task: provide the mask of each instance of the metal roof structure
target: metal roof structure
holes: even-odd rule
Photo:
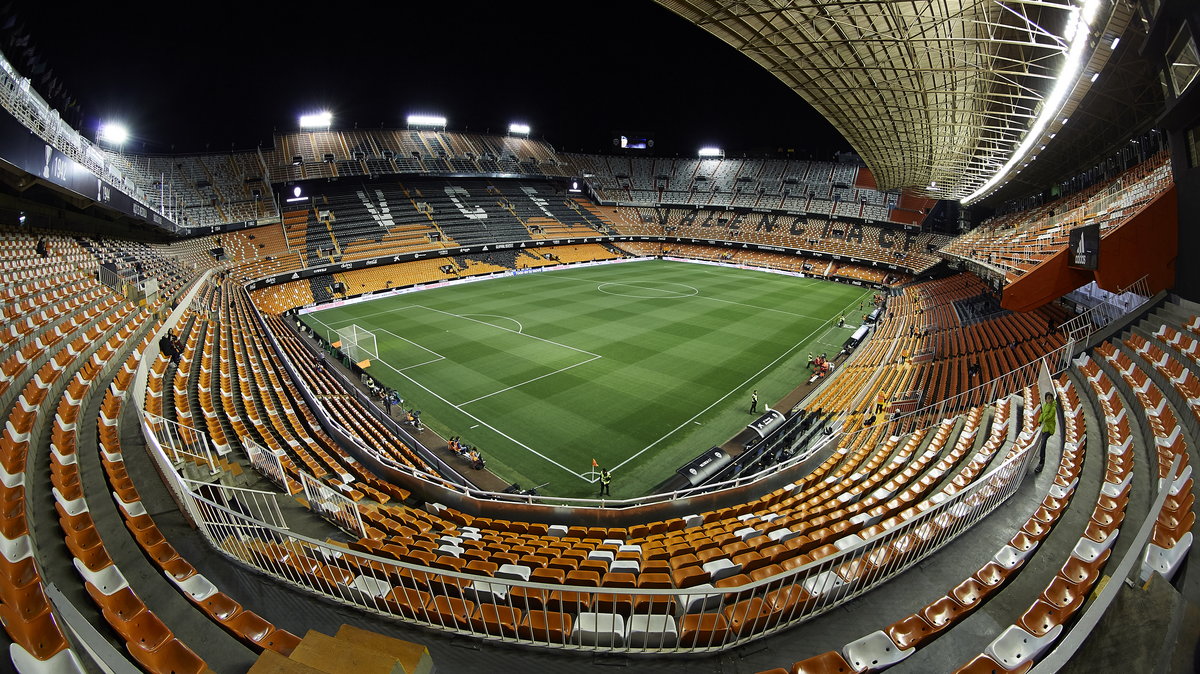
[[[923,196],[972,202],[993,193],[1034,158],[1067,120],[1107,62],[1112,38],[1122,34],[1133,13],[1124,0],[658,0],[655,1],[709,32],[763,66],[799,94],[836,127],[870,167],[881,189],[912,188]]]

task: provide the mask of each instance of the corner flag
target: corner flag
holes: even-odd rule
[[[592,467],[599,467],[599,465],[597,461],[593,458],[592,461]]]

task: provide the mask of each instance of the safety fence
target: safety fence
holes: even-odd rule
[[[213,449],[209,445],[206,435],[190,426],[173,421],[144,410],[143,414],[148,428],[153,432],[155,439],[163,448],[172,464],[178,464],[187,461],[206,468],[212,476],[219,472]]]
[[[253,467],[262,475],[285,491],[289,491],[286,474],[281,461],[282,452],[266,449],[248,437],[243,437],[239,439]]]
[[[742,567],[724,555],[708,555],[703,568],[708,581],[678,588],[665,573],[661,583],[634,582],[643,561],[641,546],[614,539],[595,544],[578,566],[597,560],[608,570],[604,587],[599,587],[599,574],[547,570],[511,563],[496,564],[489,573],[467,571],[465,550],[481,539],[481,531],[463,526],[439,539],[438,557],[427,565],[405,560],[408,549],[397,546],[391,559],[386,545],[375,555],[290,532],[277,509],[266,504],[275,494],[225,488],[183,479],[171,464],[169,453],[154,433],[147,433],[148,445],[172,491],[183,496],[180,504],[210,545],[229,558],[279,580],[342,603],[423,626],[476,637],[554,648],[630,652],[699,652],[724,650],[772,634],[831,610],[900,573],[946,545],[1007,500],[1020,487],[1034,443],[1022,437],[1005,459],[973,481],[949,483],[931,498],[881,523],[870,537],[854,532],[807,552],[798,561],[817,558],[770,577],[747,582]],[[766,517],[747,521],[742,540],[762,536],[801,552],[801,532],[770,523]],[[996,461],[977,455],[980,468]],[[853,521],[858,533],[868,521]]]
[[[1154,294],[1149,290],[1148,276],[1143,276],[1126,287],[1099,301],[1085,311],[1073,317],[1059,326],[1059,330],[1067,334],[1071,341],[1082,344],[1086,343],[1091,336],[1107,326],[1142,307]]]

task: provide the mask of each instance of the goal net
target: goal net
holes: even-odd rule
[[[372,332],[354,324],[336,330],[342,344],[341,348],[344,353],[352,358],[356,363],[369,359],[378,359],[378,354],[376,337]]]

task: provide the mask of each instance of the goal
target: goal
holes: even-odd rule
[[[375,334],[354,324],[336,330],[342,345],[340,349],[357,363],[368,359],[378,359],[377,341]]]

